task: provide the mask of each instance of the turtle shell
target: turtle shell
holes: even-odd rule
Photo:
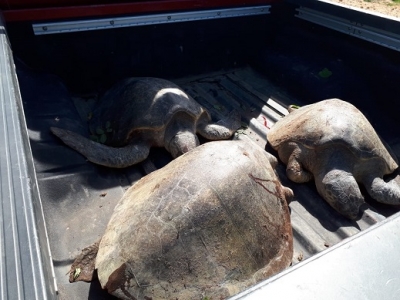
[[[356,107],[349,103],[338,99],[329,99],[296,109],[280,120],[272,127],[267,136],[269,144],[277,151],[284,143],[294,142],[300,143],[309,148],[314,149],[325,147],[333,147],[342,146],[353,152],[354,155],[360,159],[382,158],[386,163],[389,169],[393,171],[398,166],[367,119]]]
[[[184,112],[195,121],[199,118],[202,113],[207,113],[195,100],[184,92],[180,87],[169,81],[157,78],[128,78],[117,83],[100,98],[89,124],[91,133],[94,134],[101,132],[107,133],[107,138],[105,144],[112,146],[119,147],[128,144],[131,139],[145,131],[146,135],[150,135],[150,140],[152,132],[161,140],[164,128],[174,116],[180,112]],[[161,133],[161,137],[157,136]]]
[[[240,141],[219,141],[204,144],[179,157],[164,167],[142,178],[127,191],[116,207],[100,243],[96,261],[96,268],[101,285],[110,293],[123,299],[202,299],[206,298],[221,299],[234,294],[280,271],[290,265],[293,250],[291,226],[287,200],[293,195],[291,190],[282,186],[270,163],[270,157],[275,158],[257,146]]]

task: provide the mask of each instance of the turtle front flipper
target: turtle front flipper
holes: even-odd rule
[[[50,127],[51,131],[67,145],[83,155],[91,162],[108,167],[119,168],[124,168],[138,163],[146,159],[149,153],[150,147],[145,144],[134,144],[119,148],[112,147],[95,142],[85,137],[71,131],[54,127]]]
[[[332,170],[326,170],[315,176],[315,181],[318,192],[329,204],[332,207],[338,212],[348,218],[353,220],[359,218],[360,207],[365,203],[357,182],[351,173],[343,170],[336,169]]]
[[[226,118],[222,119],[215,123],[209,123],[209,118],[207,119],[204,117],[200,119],[197,125],[197,132],[202,136],[207,139],[212,140],[222,140],[230,138],[236,130],[240,128],[240,114],[236,110],[232,110]]]

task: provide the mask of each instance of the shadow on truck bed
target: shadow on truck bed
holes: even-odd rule
[[[127,188],[147,173],[147,165],[162,167],[172,159],[164,149],[153,149],[146,163],[121,170],[108,169],[89,163],[80,155],[63,144],[49,132],[49,126],[62,126],[86,135],[87,129],[86,122],[99,96],[114,82],[127,76],[148,76],[165,78],[175,82],[209,111],[215,121],[234,108],[240,111],[245,126],[234,137],[238,139],[248,139],[265,148],[267,131],[282,115],[282,109],[290,104],[302,105],[329,98],[337,97],[355,104],[369,119],[378,132],[392,148],[396,155],[400,156],[400,133],[397,103],[400,87],[398,83],[400,58],[397,53],[293,18],[292,7],[277,8],[268,16],[184,23],[33,37],[27,24],[11,25],[8,30],[16,61],[18,76],[50,242],[60,299],[112,299],[101,290],[98,282],[69,284],[67,274],[74,258],[81,250],[101,237],[115,205]],[[319,252],[395,213],[398,208],[381,205],[368,198],[368,203],[379,213],[368,215],[355,222],[348,221],[335,212],[319,197],[313,184],[294,184],[286,179],[284,166],[280,164],[278,171],[283,184],[293,189],[296,197],[290,206],[294,238],[293,265]]]

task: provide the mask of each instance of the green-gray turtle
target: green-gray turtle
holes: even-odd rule
[[[177,158],[162,168],[144,177],[127,190],[117,205],[100,242],[83,250],[71,267],[70,281],[91,280],[95,268],[101,286],[113,295],[123,299],[224,299],[245,289],[289,266],[293,256],[293,239],[288,204],[293,195],[292,191],[281,184],[274,170],[278,160],[260,147],[241,141],[219,141],[206,143]]]
[[[320,195],[337,211],[352,220],[359,216],[361,206],[365,201],[357,183],[363,184],[370,195],[379,202],[389,204],[400,204],[400,188],[397,177],[389,181],[384,181],[383,176],[394,172],[398,167],[396,160],[391,155],[372,126],[363,114],[353,105],[339,99],[329,99],[293,110],[274,125],[269,132],[267,138],[270,145],[277,151],[280,158],[287,166],[286,173],[289,179],[298,183],[306,182],[314,178],[317,189]]]
[[[199,142],[196,133],[210,140],[229,139],[240,126],[240,115],[234,110],[226,118],[212,124],[210,114],[191,97],[175,84],[167,80],[155,78],[130,78],[122,81],[113,86],[101,99],[89,122],[90,130],[93,134],[99,133],[103,139],[104,144],[94,141],[68,130],[52,127],[51,131],[69,146],[84,155],[91,162],[109,167],[122,168],[138,163],[147,158],[151,147],[165,147],[174,158],[198,146]]]

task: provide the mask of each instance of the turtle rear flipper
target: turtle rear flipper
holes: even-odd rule
[[[381,203],[393,205],[400,205],[400,179],[399,175],[398,175],[387,182],[383,179],[377,176],[371,175],[363,182],[369,194],[376,200]]]
[[[71,283],[73,282],[79,281],[92,282],[95,269],[95,262],[97,255],[99,247],[100,240],[95,243],[83,249],[77,257],[71,267],[69,274],[69,280]]]
[[[231,137],[236,130],[240,128],[241,124],[240,123],[240,115],[235,109],[229,113],[229,115],[223,119],[222,119],[215,123],[210,123],[204,118],[200,120],[197,126],[197,132],[202,136],[207,139],[212,140],[216,140],[227,139]]]
[[[68,130],[60,129],[61,128],[51,127],[51,131],[67,145],[85,156],[91,162],[108,167],[118,168],[122,168],[130,166],[140,162],[147,158],[150,149],[148,145],[144,144],[139,144],[129,145],[120,148],[116,148],[95,142],[83,136]]]

